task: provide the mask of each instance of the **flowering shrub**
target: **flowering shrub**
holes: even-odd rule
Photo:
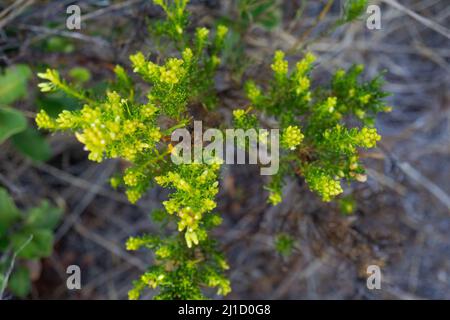
[[[177,232],[169,235],[148,235],[130,238],[126,244],[127,250],[150,249],[155,252],[155,264],[135,282],[129,294],[129,299],[138,299],[145,288],[159,288],[158,299],[204,299],[201,287],[214,287],[221,296],[230,292],[230,284],[224,273],[228,266],[216,243],[209,235],[209,231],[221,223],[221,217],[214,212],[219,185],[220,159],[207,163],[175,164],[169,159],[174,149],[170,141],[170,135],[176,128],[189,128],[192,123],[191,106],[200,104],[213,113],[218,101],[215,91],[214,75],[221,62],[221,53],[228,29],[220,24],[213,32],[205,28],[197,28],[192,39],[185,31],[188,23],[187,0],[162,1],[154,1],[167,13],[167,19],[156,24],[155,34],[173,40],[180,54],[168,58],[160,64],[150,60],[140,51],[130,57],[133,70],[151,85],[146,94],[141,93],[123,67],[115,67],[116,81],[109,89],[104,99],[95,99],[83,91],[65,82],[56,70],[48,70],[38,76],[45,81],[38,86],[45,92],[60,90],[82,101],[85,107],[77,111],[64,111],[56,118],[52,118],[42,109],[35,119],[41,129],[73,132],[89,153],[89,159],[100,162],[108,158],[120,158],[130,163],[123,173],[111,179],[112,187],[124,187],[129,200],[134,203],[155,183],[172,191],[168,200],[163,202],[164,210],[155,211],[155,219],[166,225],[177,225]],[[358,80],[364,67],[357,65],[347,71],[338,69],[329,85],[313,87],[311,77],[315,57],[309,52],[291,70],[283,52],[276,50],[271,67],[274,79],[268,84],[259,85],[253,81],[246,82],[245,90],[251,106],[233,111],[234,127],[245,129],[268,127],[260,119],[269,117],[277,123],[281,132],[281,148],[280,169],[265,188],[269,191],[268,201],[275,206],[282,201],[282,188],[286,176],[290,174],[303,177],[309,187],[325,201],[329,201],[342,193],[341,180],[365,180],[364,169],[358,159],[358,148],[373,148],[380,137],[373,126],[376,113],[390,110],[384,105],[380,78],[365,82]],[[291,239],[279,238],[279,251],[290,253]],[[361,125],[350,127],[347,123],[348,119],[358,120]]]

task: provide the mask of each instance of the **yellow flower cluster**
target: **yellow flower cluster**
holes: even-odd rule
[[[260,88],[252,81],[248,81],[246,84],[246,88],[245,86],[247,96],[252,103],[255,104],[256,104],[257,100],[261,95],[262,93]]]
[[[376,146],[376,142],[380,140],[382,138],[381,137],[377,132],[376,128],[363,127],[359,132],[357,135],[357,140],[358,145],[359,145],[366,148],[372,148]]]
[[[185,231],[185,239],[188,247],[192,247],[193,244],[197,245],[202,238],[199,232],[200,224],[204,214],[213,210],[216,206],[214,198],[218,191],[217,175],[220,167],[218,160],[210,165],[193,163],[180,165],[176,167],[176,172],[171,171],[165,175],[156,177],[155,180],[161,186],[174,188],[176,191],[170,195],[169,200],[163,202],[164,207],[169,214],[176,214],[180,219],[178,222],[178,231]]]
[[[327,112],[331,113],[335,111],[335,109],[337,102],[337,98],[335,97],[328,97],[324,104],[324,107]]]
[[[233,111],[233,115],[236,120],[239,120],[243,118],[241,117],[244,117],[246,113],[245,110],[241,109],[238,109]]]
[[[308,52],[303,59],[297,62],[296,67],[297,74],[301,75],[305,75],[311,68],[312,64],[315,62],[316,58],[312,53]]]
[[[274,72],[276,77],[281,78],[285,77],[287,75],[288,71],[288,61],[285,60],[285,54],[282,50],[277,50],[275,53],[273,62],[271,65],[271,67]]]
[[[340,182],[338,178],[334,178],[324,172],[321,169],[311,166],[305,172],[305,181],[307,182],[310,189],[316,192],[321,196],[323,201],[327,202],[332,200],[336,196],[343,192]]]
[[[48,80],[48,82],[43,82],[38,84],[39,89],[40,88],[41,92],[49,92],[54,90],[54,89],[62,84],[58,71],[50,69],[47,69],[45,73],[38,73],[37,76],[42,79],[44,80]]]
[[[288,149],[293,150],[295,150],[298,145],[303,141],[304,136],[301,132],[300,128],[297,126],[288,126],[283,132],[281,140],[282,145]]]
[[[321,188],[320,192],[324,201],[329,201],[335,197],[343,192],[341,185],[339,180],[332,179],[327,176],[323,176],[321,180],[322,185]]]
[[[138,237],[130,237],[126,242],[126,250],[133,251],[137,250],[143,246],[148,243],[147,239]]]
[[[277,191],[273,191],[274,192],[270,192],[268,199],[268,202],[274,206],[282,202],[282,196],[281,192]]]
[[[105,158],[113,158],[120,157],[131,161],[135,161],[137,155],[154,146],[161,138],[160,128],[155,126],[153,117],[157,111],[155,107],[151,105],[135,106],[125,99],[122,99],[115,91],[107,93],[107,98],[105,102],[95,106],[85,105],[81,111],[63,111],[55,120],[51,119],[45,111],[41,110],[36,118],[36,121],[39,127],[54,130],[73,130],[78,140],[85,145],[86,150],[90,151],[89,158],[91,160],[99,162]]]
[[[356,128],[350,129],[350,130],[343,126],[338,123],[334,128],[328,129],[323,133],[324,143],[347,153],[356,153],[356,147],[372,148],[376,146],[376,142],[380,140],[381,136],[377,132],[375,128],[364,127],[360,130]]]
[[[211,272],[211,273],[207,275],[205,281],[208,286],[213,287],[218,287],[217,295],[227,295],[231,290],[230,281],[216,272]]]
[[[159,66],[160,78],[162,82],[172,85],[178,83],[180,78],[181,78],[185,75],[186,71],[182,66],[183,64],[183,60],[174,58],[170,58],[167,62],[165,66]]]
[[[295,93],[299,96],[304,94],[306,101],[311,101],[311,94],[309,90],[311,85],[308,73],[311,69],[313,63],[316,59],[314,55],[308,52],[303,59],[297,62],[295,71],[292,77],[296,84],[295,87]]]
[[[142,282],[147,284],[148,286],[152,288],[156,288],[159,284],[160,282],[164,280],[165,276],[165,275],[162,271],[158,272],[154,272],[148,272],[144,274],[141,276],[141,280]]]
[[[186,68],[183,67],[185,61],[181,59],[175,58],[169,58],[165,65],[160,66],[150,61],[146,60],[142,52],[139,52],[129,57],[134,67],[133,71],[138,73],[148,78],[152,81],[157,82],[161,82],[169,85],[173,85],[179,83],[183,78],[186,74]],[[190,49],[186,49],[183,53],[183,59],[188,60],[192,59],[192,52]]]
[[[39,128],[52,129],[54,129],[57,125],[56,121],[48,115],[45,111],[41,110],[36,116],[35,120]]]
[[[217,39],[221,41],[223,40],[228,32],[228,28],[224,25],[220,25],[217,27],[217,31],[216,38]]]
[[[201,48],[203,48],[204,45],[208,39],[209,33],[209,31],[206,27],[196,28],[196,37],[197,45]]]
[[[296,94],[299,95],[300,95],[305,92],[309,90],[310,86],[310,81],[307,77],[303,76],[298,79],[298,84],[296,88]]]

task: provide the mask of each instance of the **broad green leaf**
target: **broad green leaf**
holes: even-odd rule
[[[91,78],[91,72],[87,69],[83,67],[74,67],[69,71],[69,75],[75,82],[76,83],[81,84],[90,80]]]
[[[25,298],[29,293],[31,289],[31,283],[29,271],[26,267],[20,266],[15,269],[11,275],[9,279],[8,286],[9,290],[16,296],[21,298]]]
[[[13,200],[5,189],[0,188],[0,236],[5,233],[12,224],[20,218],[20,213],[15,205]]]
[[[74,51],[75,47],[71,40],[67,38],[57,36],[53,36],[53,37],[48,38],[44,46],[45,50],[49,52],[70,53]]]
[[[14,146],[21,152],[33,160],[43,162],[49,159],[51,155],[51,150],[49,145],[42,135],[35,128],[28,127],[27,129],[13,136],[11,140]]]
[[[43,201],[39,207],[32,208],[28,211],[27,216],[25,223],[28,227],[35,229],[47,229],[52,230],[56,226],[60,219],[62,214],[62,210],[57,207],[51,206],[48,201]]]
[[[57,117],[63,110],[68,110],[70,111],[80,109],[81,105],[78,100],[68,96],[64,93],[59,91],[57,92],[48,94],[37,97],[37,103],[38,107],[46,111],[49,115],[53,117]]]
[[[0,144],[13,135],[25,130],[27,126],[27,121],[23,114],[19,111],[6,107],[0,107]]]
[[[6,69],[3,74],[0,74],[0,104],[6,105],[11,103],[21,98],[26,95],[27,91],[27,82],[31,75],[31,71],[29,67],[25,65],[15,65]]]
[[[30,229],[26,229],[12,235],[11,238],[11,242],[13,250],[18,251],[18,257],[29,259],[41,258],[50,256],[52,251],[53,241],[53,234],[51,230],[45,229]],[[31,235],[33,236],[32,240],[20,251],[19,250],[27,241]]]

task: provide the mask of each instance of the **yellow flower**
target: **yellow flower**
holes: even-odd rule
[[[59,114],[58,118],[56,120],[57,123],[59,128],[62,129],[68,129],[76,126],[77,119],[76,118],[72,112],[65,110],[63,112]]]
[[[296,89],[297,96],[303,93],[309,89],[310,87],[310,80],[306,77],[301,77],[298,81],[298,85]]]
[[[228,32],[228,28],[224,25],[219,25],[217,28],[217,35],[216,35],[218,39],[223,39]]]
[[[287,75],[288,71],[288,62],[284,59],[285,55],[283,51],[279,50],[277,50],[274,56],[274,60],[271,66],[272,69],[278,77],[281,77]]]
[[[297,62],[296,66],[297,72],[299,75],[303,75],[310,69],[311,65],[316,59],[316,58],[312,53],[308,52],[303,59],[298,62]]]
[[[282,202],[282,196],[280,192],[271,192],[269,195],[268,202],[274,206]]]
[[[357,140],[359,145],[366,148],[372,148],[376,146],[376,142],[380,140],[382,136],[378,135],[376,128],[373,128],[363,127],[356,137]]]
[[[137,185],[138,183],[138,175],[136,171],[130,168],[125,171],[125,174],[123,178],[125,184],[132,187]]]
[[[56,121],[49,116],[44,110],[40,110],[38,114],[36,116],[36,120],[35,120],[38,127],[44,129],[52,129],[56,127]]]
[[[203,27],[199,28],[197,28],[196,33],[197,40],[201,43],[205,42],[207,39],[209,34],[209,30],[207,28]]]
[[[133,204],[135,203],[141,198],[142,194],[141,192],[135,189],[128,189],[127,191],[126,189],[126,194],[129,201]]]
[[[287,148],[291,150],[295,150],[297,146],[301,143],[304,137],[304,136],[301,132],[300,128],[296,126],[288,126],[284,131],[282,137],[282,144]]]
[[[328,112],[333,112],[335,107],[337,103],[337,98],[335,97],[328,97],[325,103],[325,106]]]
[[[196,233],[192,231],[186,231],[185,233],[185,237],[186,243],[188,247],[188,248],[192,248],[192,246],[193,244],[198,245],[199,241]]]
[[[183,60],[188,63],[191,62],[191,61],[193,57],[193,53],[191,49],[189,48],[185,48],[182,54]]]
[[[239,119],[240,119],[246,114],[245,110],[241,109],[236,109],[238,110],[233,110],[233,114],[234,118]]]
[[[246,92],[248,97],[252,103],[256,103],[255,102],[261,95],[261,90],[254,82],[250,81],[249,81],[246,86]]]

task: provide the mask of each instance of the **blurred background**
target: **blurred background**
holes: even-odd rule
[[[367,183],[356,183],[346,187],[347,194],[353,192],[356,208],[352,214],[343,214],[336,203],[324,203],[306,187],[302,180],[287,182],[284,202],[275,207],[268,206],[258,167],[247,165],[227,166],[222,173],[219,209],[225,222],[215,232],[229,262],[232,291],[225,299],[450,299],[450,78],[450,3],[446,0],[398,0],[368,1],[381,7],[381,30],[368,30],[365,16],[352,23],[336,28],[335,23],[342,14],[342,1],[210,0],[192,0],[190,6],[192,26],[212,26],[217,20],[227,23],[232,31],[227,43],[224,61],[230,71],[219,71],[217,86],[221,99],[220,112],[229,116],[233,108],[247,106],[242,86],[247,77],[255,77],[261,81],[270,77],[270,61],[276,48],[287,51],[292,62],[301,57],[306,49],[319,56],[314,81],[325,82],[336,69],[359,63],[366,65],[364,76],[370,79],[384,70],[385,90],[392,94],[387,100],[394,110],[379,117],[377,127],[383,138],[376,149],[362,154],[367,168]],[[37,133],[33,118],[40,107],[56,114],[64,109],[78,108],[76,101],[58,94],[43,95],[38,92],[36,73],[49,67],[58,69],[63,75],[87,88],[101,92],[112,78],[114,65],[119,64],[129,67],[128,56],[138,50],[154,54],[160,50],[149,29],[153,20],[162,17],[162,11],[148,0],[115,1],[111,0],[67,1],[0,0],[0,64],[4,70],[0,77],[0,103],[20,112],[27,120],[29,127],[22,138],[6,137],[0,146],[0,184],[20,210],[26,210],[39,205],[43,199],[62,209],[63,217],[54,226],[54,249],[49,258],[17,260],[17,267],[26,268],[32,284],[23,296],[32,299],[125,299],[132,283],[153,260],[150,252],[128,253],[123,245],[128,237],[158,230],[148,215],[167,197],[159,188],[152,190],[136,205],[130,205],[122,192],[111,189],[108,182],[110,176],[125,165],[112,159],[101,164],[90,162],[81,144],[71,135]],[[66,286],[66,267],[74,263],[82,269],[82,289],[70,291]],[[73,3],[79,5],[82,13],[81,30],[66,29],[66,8]],[[367,290],[367,265],[379,265],[382,273],[382,290]],[[289,235],[290,253],[279,249],[281,235]],[[0,115],[0,134],[8,125],[8,115]],[[16,83],[18,90],[11,98],[10,87]],[[20,277],[15,282],[25,287]]]

